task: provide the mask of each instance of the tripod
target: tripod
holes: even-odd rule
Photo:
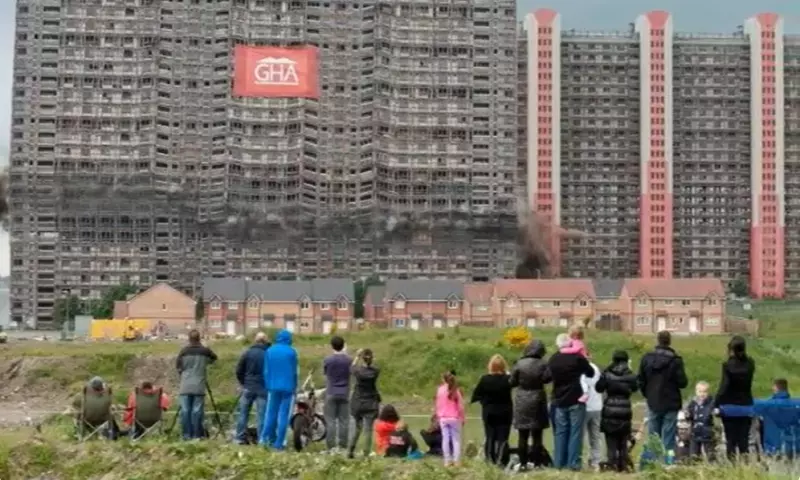
[[[225,427],[220,416],[212,391],[206,382],[206,391],[208,395],[211,406],[214,412],[214,418],[216,422],[218,430],[211,438],[216,439],[224,431]],[[175,415],[171,424],[166,430],[166,434],[170,435],[176,425],[181,413],[181,406],[179,402]],[[240,393],[237,397],[234,408],[234,411],[239,402]],[[233,412],[232,410],[227,417],[229,417]],[[210,436],[206,434],[205,436]]]

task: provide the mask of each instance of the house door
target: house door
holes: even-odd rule
[[[226,325],[226,334],[230,336],[235,336],[236,334],[236,321],[227,320]]]
[[[332,322],[330,321],[323,321],[322,325],[324,334],[328,334],[331,333],[332,327]]]
[[[666,318],[664,317],[658,317],[658,331],[665,331],[666,329]]]
[[[290,332],[294,333],[296,328],[296,324],[294,320],[287,320],[285,323],[285,329]]]
[[[440,319],[435,319],[433,322],[434,329],[435,328],[443,328],[443,321]]]
[[[564,328],[568,327],[569,323],[568,319],[564,318],[560,318],[559,321],[559,326],[563,328]]]
[[[690,317],[689,320],[689,329],[690,333],[697,333],[698,331],[698,322],[696,317]]]
[[[415,330],[419,330],[420,326],[420,322],[419,319],[412,319],[411,322],[411,329],[417,331]]]
[[[527,318],[526,321],[527,327],[530,328],[535,328],[536,326],[536,319],[534,318]]]

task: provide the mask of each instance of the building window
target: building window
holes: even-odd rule
[[[338,310],[347,310],[349,306],[348,302],[345,300],[340,300],[337,305]]]
[[[396,309],[400,310],[405,309],[405,301],[403,300],[395,300],[394,305],[395,309]]]
[[[330,304],[328,303],[321,303],[320,305],[320,309],[323,310],[330,310]]]
[[[706,317],[708,318],[704,318],[704,324],[707,326],[718,326],[719,324],[719,318],[715,317]]]
[[[459,305],[459,302],[456,300],[452,300],[452,299],[448,301],[447,306],[448,309],[457,309]]]
[[[252,298],[248,303],[248,308],[254,309],[259,307],[259,303],[258,299],[254,298]]]
[[[713,306],[717,304],[717,299],[715,298],[711,298],[708,300],[708,304]]]
[[[506,306],[509,308],[513,308],[517,307],[517,304],[515,300],[513,299],[509,299],[508,301],[507,299]]]
[[[691,302],[692,301],[688,300],[685,299],[681,301],[682,306],[690,306]]]
[[[639,326],[647,326],[651,324],[650,319],[651,318],[642,316],[643,317],[637,317],[636,320],[636,325]]]
[[[671,299],[667,299],[669,300],[664,300],[664,305],[667,306],[672,306],[673,304],[673,300]]]
[[[406,323],[405,319],[401,318],[395,318],[393,321],[394,327],[397,328],[405,328],[406,324]]]
[[[507,327],[514,327],[518,325],[518,320],[515,318],[507,318],[505,323]]]
[[[227,307],[228,305],[228,310],[238,310],[238,304],[235,302],[228,302]]]
[[[219,310],[221,307],[221,302],[218,300],[213,300],[210,304],[211,309],[214,310]]]
[[[303,299],[302,301],[301,299],[300,306],[301,310],[308,310],[310,306],[310,304],[308,300],[307,299]]]
[[[167,306],[164,302],[162,305],[162,311],[166,311],[167,310]]]
[[[209,323],[209,326],[212,328],[220,328],[222,327],[222,323],[221,319],[217,318],[215,319],[211,319]]]
[[[555,307],[559,307],[561,306],[561,302],[556,300],[552,302],[554,308]]]
[[[640,306],[647,306],[648,302],[647,303],[647,298],[643,296],[641,296],[637,298],[637,304]]]
[[[583,299],[579,301],[579,306],[582,307],[587,307],[588,305],[588,304],[587,300]]]

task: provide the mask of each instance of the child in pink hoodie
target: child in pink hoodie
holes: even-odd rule
[[[590,356],[583,340],[584,338],[584,329],[579,325],[574,325],[569,328],[568,333],[572,343],[567,347],[562,348],[559,352],[567,354],[579,354],[587,359]]]
[[[437,416],[440,422],[442,434],[442,447],[445,466],[458,463],[460,459],[462,428],[465,422],[465,412],[463,396],[457,384],[455,372],[451,370],[444,374],[442,383],[437,390],[435,406]]]

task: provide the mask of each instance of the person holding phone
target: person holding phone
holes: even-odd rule
[[[377,387],[377,382],[380,371],[373,363],[374,357],[371,349],[359,349],[356,354],[351,367],[351,374],[355,380],[350,402],[350,412],[354,422],[354,428],[351,435],[348,453],[348,458],[354,458],[356,448],[363,428],[365,432],[364,456],[370,456],[373,440],[373,428],[380,409],[381,397]]]

